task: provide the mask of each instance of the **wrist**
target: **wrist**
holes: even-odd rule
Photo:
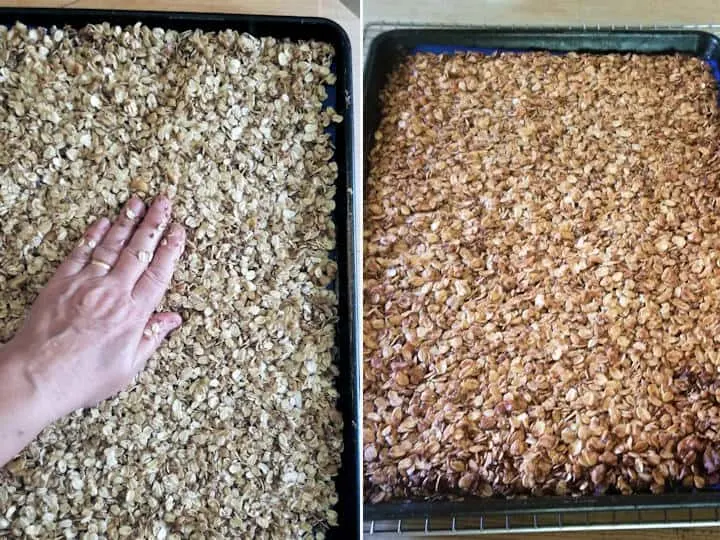
[[[56,419],[50,414],[51,408],[46,406],[45,400],[40,387],[28,368],[34,363],[33,353],[27,350],[22,350],[13,339],[0,349],[0,422],[6,426],[11,426],[17,431],[32,433],[33,437]],[[0,434],[4,427],[0,424]]]

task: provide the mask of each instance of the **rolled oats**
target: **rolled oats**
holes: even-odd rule
[[[364,474],[368,500],[381,501],[396,497],[475,494],[579,494],[665,490],[670,484],[700,487],[720,483],[716,450],[720,444],[720,392],[718,336],[720,329],[720,243],[717,90],[709,68],[700,60],[680,56],[505,54],[490,56],[466,52],[454,55],[412,55],[392,74],[381,97],[382,117],[370,154],[364,240]]]
[[[151,359],[134,386],[94,408],[57,421],[0,473],[0,525],[14,536],[113,538],[129,535],[138,538],[297,538],[312,530],[320,531],[336,522],[334,479],[340,465],[342,419],[335,407],[334,325],[337,317],[336,294],[327,288],[337,267],[328,254],[336,242],[332,214],[337,170],[329,137],[323,130],[337,115],[323,108],[334,50],[319,41],[294,43],[233,32],[174,31],[137,25],[125,29],[104,24],[80,29],[0,28],[0,214],[4,226],[0,241],[1,339],[8,340],[21,324],[25,310],[91,221],[118,208],[135,192],[152,196],[165,192],[174,202],[174,219],[187,227],[187,248],[160,309],[181,312],[183,324]]]

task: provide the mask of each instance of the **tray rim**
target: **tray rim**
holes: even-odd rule
[[[141,10],[106,8],[64,7],[30,7],[0,6],[0,18],[9,15],[36,15],[59,16],[63,15],[76,16],[84,16],[137,17],[139,23],[141,18],[153,17],[164,18],[171,20],[227,21],[248,21],[262,23],[311,24],[330,26],[336,32],[343,37],[343,46],[350,50],[351,44],[348,34],[339,23],[329,18],[313,16],[270,15],[254,14],[248,14],[237,12],[224,12],[157,10]]]
[[[344,176],[344,194],[338,188],[335,199],[344,202],[344,225],[340,216],[332,221],[343,226],[338,232],[343,235],[345,264],[338,274],[347,273],[344,279],[338,278],[336,289],[338,293],[338,323],[336,323],[335,362],[339,369],[347,369],[347,381],[345,385],[341,377],[337,379],[336,388],[340,397],[340,410],[343,417],[343,454],[350,452],[347,461],[342,460],[335,484],[343,477],[354,488],[343,493],[338,490],[338,502],[335,507],[341,519],[341,526],[329,528],[326,538],[335,538],[354,531],[359,539],[362,532],[362,445],[360,428],[362,407],[361,356],[357,343],[356,324],[360,319],[357,279],[357,233],[355,224],[356,184],[358,180],[354,172],[355,148],[353,88],[352,43],[346,30],[336,21],[325,17],[307,16],[273,15],[197,11],[147,10],[59,7],[32,7],[0,6],[0,24],[7,26],[28,17],[44,17],[60,19],[55,26],[74,24],[61,19],[87,19],[81,24],[98,24],[104,22],[123,26],[127,23],[112,22],[118,18],[130,18],[143,24],[148,18],[157,20],[219,23],[227,21],[227,28],[232,29],[234,23],[246,23],[264,26],[280,25],[324,28],[330,35],[334,34],[338,41],[335,47],[335,55],[342,58],[342,73],[338,70],[337,77],[343,81],[345,95],[336,95],[336,105],[342,101],[343,109],[342,135],[344,156],[341,164],[336,158],[337,140],[333,142],[334,150],[333,161],[338,164],[338,177]],[[275,35],[269,29],[266,34],[256,37],[274,37],[278,39],[310,39]],[[352,512],[343,526],[343,511],[350,508]],[[256,33],[264,30],[251,28],[243,31]],[[346,309],[341,310],[343,295],[347,304]],[[343,318],[346,325],[344,330],[340,329]],[[321,41],[326,34],[314,36]]]
[[[459,32],[472,32],[480,34],[489,34],[514,36],[523,35],[532,35],[567,36],[581,34],[589,36],[598,36],[602,34],[609,34],[621,36],[628,36],[633,34],[650,36],[665,35],[694,35],[700,38],[704,38],[714,43],[716,47],[720,47],[720,36],[707,30],[715,28],[720,32],[720,26],[698,27],[648,27],[627,25],[622,27],[612,26],[515,26],[475,25],[460,26],[456,25],[436,25],[412,24],[393,26],[393,23],[374,22],[365,26],[363,33],[365,37],[374,33],[374,29],[379,29],[378,33],[373,36],[367,48],[363,72],[363,94],[364,105],[367,101],[370,79],[366,74],[371,75],[379,50],[383,46],[385,41],[398,36],[404,36],[427,32],[445,33],[448,35]],[[613,49],[605,49],[607,53]],[[602,49],[596,51],[601,54]],[[638,54],[647,54],[640,51]]]
[[[573,530],[674,527],[680,522],[666,519],[668,510],[681,509],[715,509],[715,518],[697,523],[691,519],[682,523],[684,527],[701,526],[720,526],[720,494],[716,490],[677,493],[585,496],[567,497],[554,495],[507,498],[495,497],[466,497],[463,501],[441,500],[423,500],[407,498],[377,503],[363,500],[363,514],[366,534],[391,531],[402,536],[404,523],[408,521],[424,521],[424,527],[412,531],[433,536],[428,527],[431,520],[451,519],[452,526],[443,528],[443,534],[494,534],[506,532],[547,532],[551,530]],[[363,133],[364,149],[363,190],[367,189],[369,153],[373,145],[372,138],[376,125],[368,119],[378,98],[370,95],[374,85],[380,87],[375,70],[378,57],[386,43],[398,37],[415,36],[429,32],[450,36],[462,32],[496,37],[507,36],[529,36],[545,37],[582,36],[599,38],[604,35],[627,37],[638,35],[654,38],[661,36],[693,36],[710,44],[716,60],[720,60],[720,37],[706,30],[714,27],[700,27],[584,26],[560,26],[444,25],[373,22],[364,27],[364,36],[371,35],[375,28],[380,29],[366,48],[363,86]],[[473,518],[483,519],[487,516],[537,516],[541,514],[561,515],[567,513],[618,512],[643,510],[665,511],[665,521],[660,523],[648,522],[611,523],[600,526],[558,527],[554,528],[532,527],[525,529],[498,528],[490,530],[482,528],[456,529],[456,519]],[[615,51],[628,54],[653,54],[649,51],[616,50],[608,47],[582,51],[601,54]],[[376,525],[381,522],[392,523],[393,528],[376,531]],[[537,50],[559,50],[549,47],[538,47]]]

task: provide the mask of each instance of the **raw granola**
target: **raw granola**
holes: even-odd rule
[[[30,537],[137,538],[295,538],[336,523],[334,478],[340,465],[342,419],[335,406],[334,326],[337,318],[336,295],[326,287],[334,278],[337,264],[328,257],[336,242],[332,218],[337,170],[326,126],[342,119],[330,108],[322,109],[326,85],[334,84],[332,46],[318,42],[289,42],[234,32],[171,31],[139,25],[123,28],[102,24],[79,28],[0,28],[0,286],[0,339],[8,340],[22,323],[24,311],[93,218],[113,212],[134,192],[148,197],[164,191],[174,200],[174,218],[188,229],[188,244],[162,308],[181,312],[185,322],[154,357],[133,387],[93,409],[78,412],[54,424],[0,473],[0,532]]]

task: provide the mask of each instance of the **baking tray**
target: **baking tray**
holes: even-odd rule
[[[334,159],[338,166],[336,187],[334,219],[337,235],[335,257],[338,264],[338,276],[334,285],[338,295],[339,317],[336,334],[339,400],[338,405],[344,420],[342,465],[336,482],[339,499],[336,509],[340,524],[328,531],[325,537],[341,539],[357,537],[360,530],[360,467],[359,408],[360,394],[359,359],[357,354],[355,324],[359,317],[355,282],[353,192],[353,130],[351,54],[350,40],[344,30],[335,22],[322,18],[265,16],[234,14],[104,10],[0,8],[0,24],[8,26],[20,21],[29,26],[70,26],[75,27],[106,22],[115,25],[126,26],[141,22],[151,27],[169,28],[181,31],[196,29],[215,31],[230,29],[250,33],[258,37],[271,36],[279,39],[288,38],[295,41],[315,39],[331,44],[335,50],[335,58],[331,68],[338,78],[336,84],[328,89],[328,98],[324,105],[332,107],[345,118],[339,127],[331,126],[328,130],[335,146]]]
[[[548,496],[517,498],[490,498],[468,497],[461,501],[403,500],[364,505],[365,534],[391,532],[395,535],[413,532],[425,535],[511,533],[676,527],[720,526],[720,493],[711,489],[688,491],[678,489],[661,495],[643,494],[570,497]],[[367,51],[364,75],[364,134],[365,154],[364,185],[366,189],[369,168],[368,157],[381,116],[380,94],[389,75],[409,53],[428,52],[449,54],[471,50],[484,52],[509,51],[515,52],[546,51],[561,54],[569,52],[664,54],[680,53],[701,58],[711,66],[716,81],[720,82],[720,39],[712,34],[697,30],[572,28],[428,27],[417,26],[393,29],[376,34]],[[365,30],[366,37],[374,32],[371,25]]]

